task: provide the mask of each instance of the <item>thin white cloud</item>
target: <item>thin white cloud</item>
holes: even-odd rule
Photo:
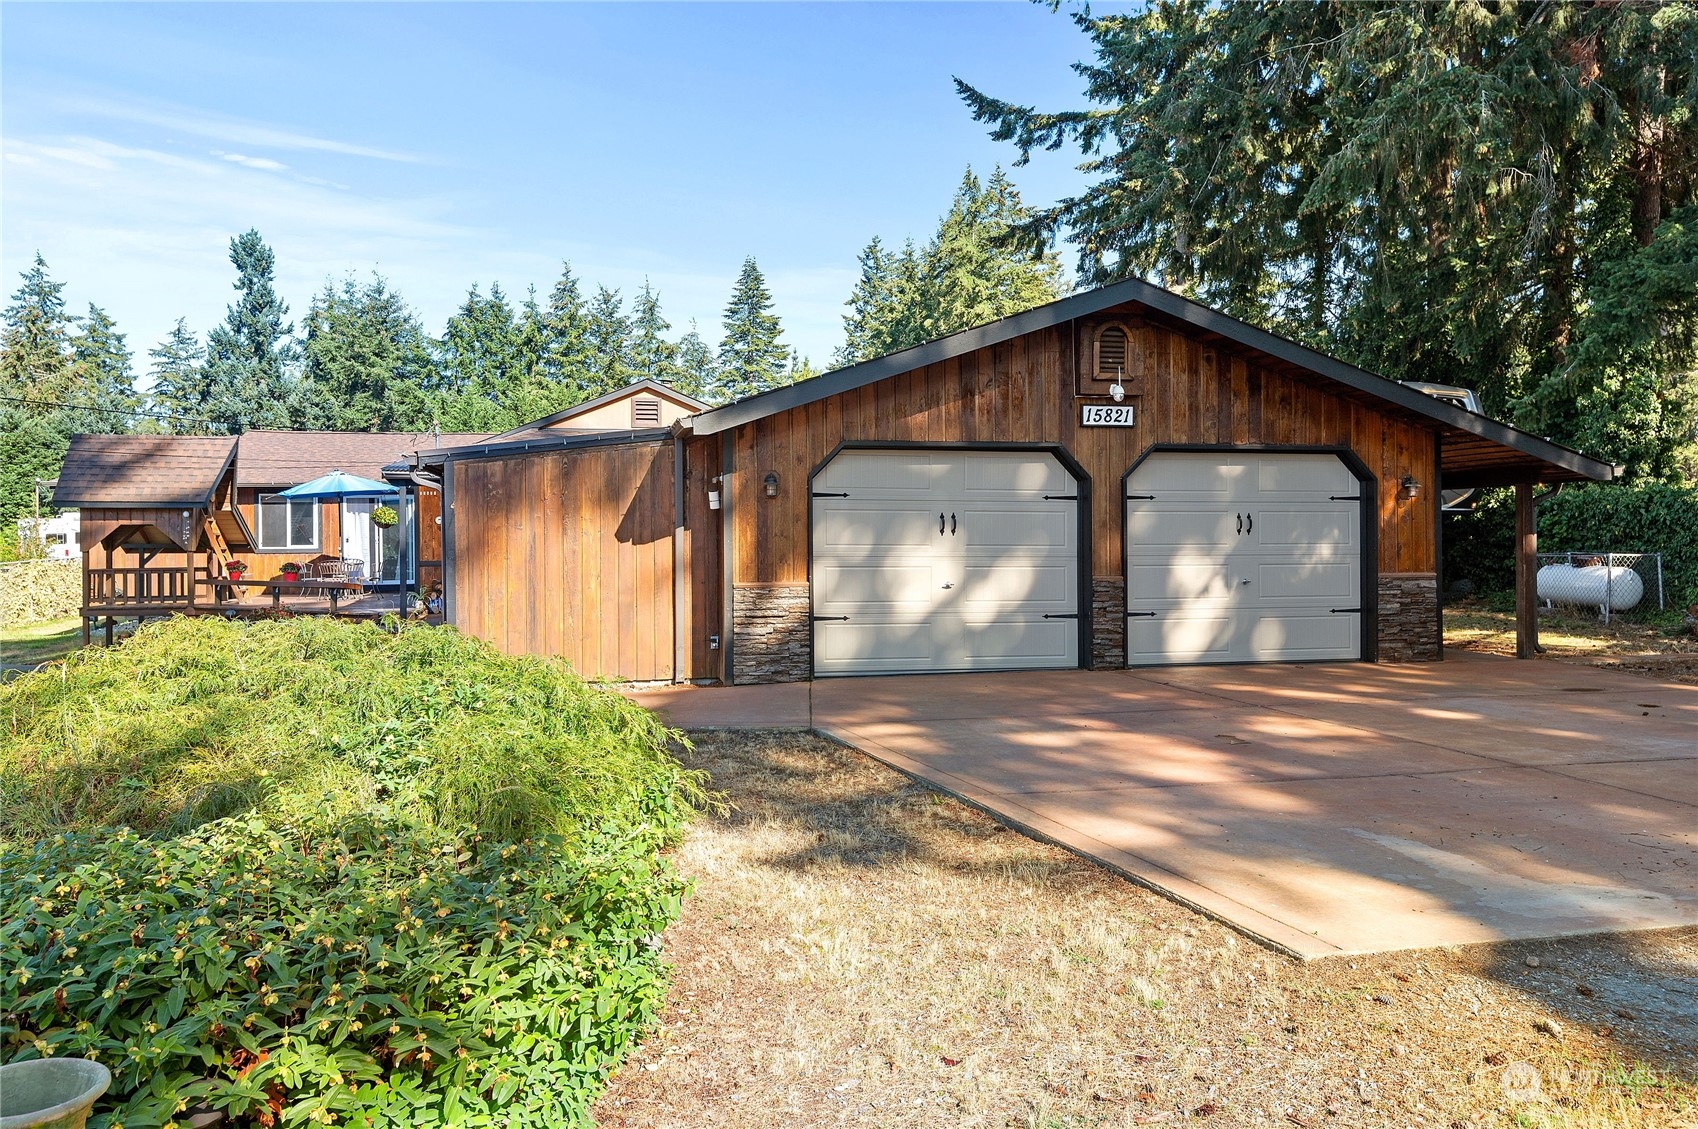
[[[267,124],[180,107],[151,107],[128,101],[89,97],[64,99],[60,104],[63,109],[102,118],[140,123],[249,147],[301,151],[319,151],[393,162],[422,163],[423,159],[417,155],[330,139]]]
[[[220,157],[226,161],[242,165],[246,167],[266,171],[283,171],[289,167],[282,163],[268,158],[250,156],[238,153],[229,153],[218,150],[213,150],[212,155]]]

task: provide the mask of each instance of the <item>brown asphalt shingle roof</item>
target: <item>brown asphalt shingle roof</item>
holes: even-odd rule
[[[52,496],[56,507],[141,506],[203,506],[208,504],[236,449],[235,437],[75,435],[72,440]]]
[[[381,481],[384,466],[421,449],[477,442],[487,437],[482,433],[415,434],[254,430],[240,436],[237,464],[238,486],[283,487],[297,485],[337,470]]]

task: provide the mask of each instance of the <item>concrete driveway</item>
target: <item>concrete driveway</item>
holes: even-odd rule
[[[756,722],[764,690],[771,724],[804,723],[1301,957],[1698,924],[1698,688],[1552,662],[1522,662],[1454,653],[1444,664],[1396,666],[1329,664],[837,679],[802,686],[674,692],[643,696],[685,726],[713,720],[717,694],[733,725]]]

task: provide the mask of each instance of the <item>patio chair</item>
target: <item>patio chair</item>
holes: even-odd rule
[[[314,567],[314,579],[357,582],[364,581],[364,560],[353,558],[342,558],[318,562]],[[317,594],[328,598],[329,589],[321,589]]]

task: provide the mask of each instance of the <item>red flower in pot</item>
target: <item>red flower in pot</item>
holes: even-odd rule
[[[299,581],[302,575],[303,567],[299,562],[284,562],[280,568],[282,579],[286,581]]]
[[[238,560],[232,560],[226,564],[226,573],[231,579],[240,580],[246,572],[248,567],[245,562]]]

